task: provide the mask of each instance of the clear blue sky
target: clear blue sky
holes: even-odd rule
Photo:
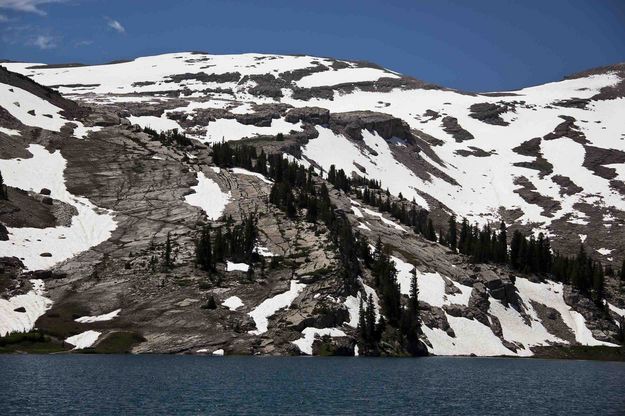
[[[98,63],[166,52],[200,50],[216,54],[250,52],[306,54],[372,61],[391,69],[441,85],[474,91],[511,89],[561,79],[564,75],[597,66],[625,61],[625,0],[477,0],[351,1],[197,0],[0,0],[0,59],[53,63],[68,62]]]

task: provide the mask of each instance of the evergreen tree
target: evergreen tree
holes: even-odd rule
[[[203,270],[208,271],[214,271],[215,265],[213,258],[210,233],[210,229],[208,226],[204,226],[196,243],[196,262]]]
[[[409,301],[409,312],[414,318],[416,323],[419,327],[419,333],[420,331],[420,325],[419,298],[419,293],[417,275],[417,271],[415,267],[412,271],[411,276],[410,296]]]
[[[163,269],[166,271],[170,270],[174,267],[173,266],[172,243],[171,242],[170,233],[168,233],[163,254]]]
[[[501,220],[499,231],[497,238],[496,249],[496,262],[501,263],[506,263],[508,254],[507,253],[507,231],[505,223]]]
[[[425,234],[425,238],[426,238],[431,241],[437,241],[437,237],[434,228],[432,220],[429,217],[428,219]]]
[[[219,262],[223,262],[225,258],[225,243],[221,227],[217,228],[217,229],[213,247],[213,252],[212,259],[215,263]]]
[[[365,314],[366,330],[366,339],[370,342],[375,340],[376,336],[375,337],[376,331],[376,317],[375,306],[372,294],[369,294],[367,301],[367,306]]]
[[[3,200],[7,200],[8,198],[8,192],[7,188],[4,184],[3,178],[1,172],[0,173],[0,199]]]
[[[470,232],[468,222],[465,217],[463,218],[459,237],[458,246],[460,253],[464,254],[468,254],[470,250]]]
[[[604,292],[604,273],[601,263],[595,263],[592,278],[592,295],[593,299],[598,306],[603,306]]]
[[[358,330],[361,340],[366,341],[367,339],[367,318],[365,314],[365,310],[364,305],[363,298],[364,297],[360,296],[359,307],[359,315]]]
[[[525,240],[523,236],[519,230],[515,230],[511,241],[510,248],[510,263],[513,269],[520,269],[521,263],[520,263],[522,252],[521,254],[523,244]]]
[[[455,214],[452,214],[449,220],[449,225],[447,237],[447,241],[451,250],[456,253],[457,247],[457,225],[456,218]]]

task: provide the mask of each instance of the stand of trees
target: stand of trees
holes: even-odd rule
[[[388,190],[382,192],[379,181],[359,177],[353,178],[348,178],[342,169],[336,170],[332,164],[328,173],[327,180],[337,188],[346,192],[354,191],[355,196],[367,204],[376,207],[379,211],[388,213],[402,224],[412,228],[414,232],[422,235],[430,241],[437,241],[437,235],[431,219],[427,210],[418,207],[415,201],[409,202],[399,195],[399,202],[393,201]]]
[[[321,222],[326,225],[341,257],[341,275],[344,286],[349,291],[357,287],[357,280],[361,274],[361,263],[371,271],[377,291],[380,294],[383,314],[386,318],[376,322],[375,306],[372,297],[362,300],[359,328],[359,343],[363,349],[363,354],[379,354],[379,343],[386,328],[390,327],[395,330],[403,348],[410,353],[416,353],[419,341],[420,325],[418,302],[418,290],[415,273],[413,280],[413,290],[407,307],[402,304],[402,298],[397,278],[397,271],[389,253],[378,240],[375,250],[371,253],[368,240],[359,233],[353,230],[346,216],[332,204],[326,184],[315,179],[316,174],[312,168],[307,169],[295,162],[290,161],[279,154],[266,155],[262,152],[258,154],[252,146],[243,145],[231,146],[227,142],[213,145],[213,160],[219,167],[230,167],[239,166],[265,175],[274,181],[269,198],[270,202],[283,211],[287,217],[294,219],[302,219],[312,223]],[[379,182],[367,180],[356,180],[347,178],[342,170],[338,171],[332,168],[328,174],[332,182],[340,184],[343,190],[349,190],[353,186],[379,189]],[[419,215],[413,206],[412,211],[406,211],[413,215],[416,223]],[[427,221],[424,221],[423,229],[427,228]]]
[[[250,264],[257,260],[259,256],[254,253],[255,242],[258,236],[258,232],[256,218],[251,214],[247,218],[243,219],[242,223],[231,226],[231,219],[222,227],[218,227],[212,231],[211,226],[204,226],[197,239],[195,252],[196,256],[196,262],[202,270],[209,272],[215,272],[217,263],[223,263],[226,259],[231,259],[236,262],[244,262]],[[212,232],[214,232],[214,237],[211,236]]]
[[[549,239],[543,233],[539,233],[537,239],[533,234],[528,238],[519,231],[514,231],[509,247],[507,243],[507,232],[506,225],[502,222],[497,231],[486,225],[480,229],[477,225],[470,226],[465,218],[462,222],[457,242],[455,238],[457,226],[454,215],[449,222],[446,245],[453,250],[469,256],[473,262],[506,264],[519,272],[551,276],[557,281],[571,285],[585,295],[592,298],[598,305],[603,305],[604,293],[604,280],[605,272],[602,264],[588,256],[582,243],[576,256],[565,256],[552,251]]]
[[[148,127],[144,127],[143,132],[147,133],[154,140],[160,141],[163,145],[168,146],[173,146],[173,145],[185,147],[193,144],[191,140],[183,133],[179,133],[178,129],[168,130],[170,131],[158,132]]]
[[[374,285],[379,296],[383,315],[376,324],[375,308],[372,296],[368,296],[366,307],[361,297],[359,326],[358,327],[359,343],[365,355],[375,355],[379,353],[379,343],[387,326],[393,328],[398,336],[398,340],[404,350],[413,355],[417,354],[419,350],[419,336],[421,332],[421,324],[418,300],[418,287],[415,268],[412,273],[410,294],[407,305],[402,305],[402,297],[397,279],[397,270],[386,248],[378,238],[373,254],[369,252],[367,243],[367,252],[363,257],[364,264],[370,269],[374,279]]]

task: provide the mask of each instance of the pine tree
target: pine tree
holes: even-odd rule
[[[418,331],[420,334],[420,323],[419,298],[419,292],[417,276],[417,272],[416,268],[413,268],[411,276],[411,282],[409,304],[409,312],[415,320],[418,327]]]
[[[171,270],[173,267],[172,246],[171,242],[170,233],[168,233],[163,254],[163,269],[166,271]]]
[[[521,254],[523,244],[525,241],[525,239],[519,230],[515,230],[511,241],[510,248],[510,262],[511,266],[515,269],[520,270],[521,266],[521,260],[522,252]]]
[[[375,306],[372,294],[369,294],[367,302],[366,313],[365,311],[366,335],[367,333],[366,339],[370,341],[374,340],[377,337],[375,336],[376,330],[376,319]]]
[[[360,295],[359,310],[359,316],[358,329],[360,336],[360,337],[365,343],[367,340],[367,318],[365,312],[364,304],[362,295],[361,297]]]
[[[455,214],[452,214],[449,220],[449,227],[447,237],[447,241],[451,250],[456,253],[457,247],[457,225],[456,218]]]
[[[0,173],[0,200],[8,200],[8,189],[4,182],[1,172]]]
[[[217,263],[218,262],[223,262],[225,258],[225,243],[221,227],[217,229],[215,239],[213,247],[213,262]]]
[[[214,271],[215,264],[213,259],[210,232],[210,228],[207,226],[205,226],[200,233],[200,237],[198,239],[196,243],[196,263],[199,264],[202,269],[206,271]]]
[[[501,263],[506,263],[508,254],[507,253],[507,231],[505,223],[501,220],[499,231],[497,238],[496,251],[496,262]]]
[[[594,300],[596,304],[602,306],[604,297],[604,272],[601,263],[596,263],[593,271],[592,282],[593,291],[592,295]]]
[[[433,241],[435,242],[437,239],[436,232],[435,232],[432,220],[428,218],[426,229],[425,236],[428,240]]]
[[[470,234],[468,222],[464,217],[461,225],[461,229],[459,237],[458,246],[460,253],[465,254],[469,254],[470,248]]]

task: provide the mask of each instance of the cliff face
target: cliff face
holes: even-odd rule
[[[306,208],[293,218],[269,202],[273,179],[241,168],[217,168],[210,145],[224,141],[250,144],[268,154],[280,154],[316,171],[315,186],[326,184],[334,211],[373,244],[379,237],[395,264],[402,305],[407,307],[412,270],[416,268],[422,323],[420,351],[446,355],[531,355],[533,346],[557,344],[598,345],[617,342],[617,319],[625,314],[620,284],[608,276],[605,290],[610,309],[602,310],[566,285],[491,264],[472,264],[467,258],[433,242],[326,181],[331,164],[349,174],[378,181],[392,201],[427,210],[437,232],[445,228],[450,213],[482,224],[504,220],[511,229],[548,233],[555,249],[573,254],[582,240],[605,265],[618,263],[625,256],[621,224],[625,218],[620,154],[625,151],[617,115],[624,109],[619,87],[623,78],[618,66],[582,74],[574,79],[508,93],[476,95],[438,88],[370,65],[318,58],[259,55],[221,56],[180,53],[98,67],[36,67],[26,64],[5,64],[0,73],[0,171],[8,188],[8,201],[0,201],[0,291],[0,334],[37,328],[66,345],[106,349],[119,344],[135,352],[165,352],[247,354],[357,354],[359,304],[371,295],[377,315],[385,316],[384,297],[370,269],[361,264],[359,277],[351,284],[344,283],[345,259],[327,223],[304,221]],[[219,262],[210,274],[196,266],[196,242],[204,225],[234,227],[251,214],[257,219],[256,255],[247,265],[234,258]],[[383,335],[378,353],[396,355],[408,353],[389,328]],[[160,139],[157,133],[175,128],[193,140]],[[166,250],[170,265],[162,266]]]

